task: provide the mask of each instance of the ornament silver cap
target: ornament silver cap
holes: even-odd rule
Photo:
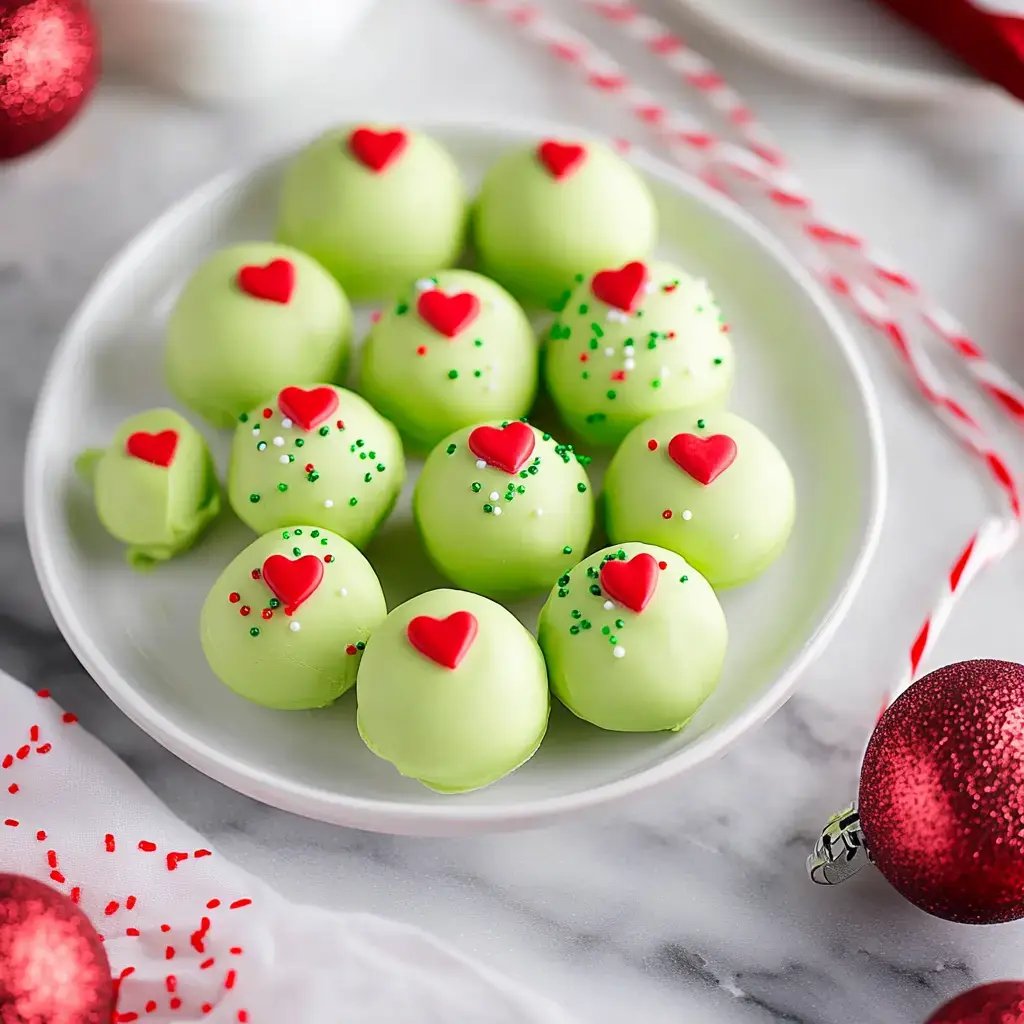
[[[844,882],[868,864],[869,860],[865,839],[856,805],[851,805],[830,818],[815,845],[814,852],[808,857],[807,868],[810,879],[818,885],[835,885]]]

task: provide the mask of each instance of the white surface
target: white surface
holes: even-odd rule
[[[0,664],[35,686],[48,686],[172,808],[229,858],[295,900],[327,908],[374,912],[419,925],[552,997],[589,1024],[920,1024],[947,998],[979,981],[1022,976],[1024,924],[979,928],[935,922],[909,906],[872,871],[832,891],[807,883],[802,859],[826,816],[855,792],[859,757],[885,688],[902,672],[909,644],[946,568],[989,506],[990,496],[968,460],[934,423],[880,338],[856,328],[881,399],[890,466],[890,499],[881,543],[864,588],[828,651],[806,672],[798,693],[767,724],[725,755],[656,790],[574,822],[523,833],[441,840],[373,835],[303,820],[239,796],[188,767],[131,723],[91,680],[61,640],[34,579],[22,521],[24,442],[43,374],[62,330],[108,258],[173,200],[217,173],[279,151],[333,121],[352,116],[483,119],[556,118],[647,142],[647,134],[579,85],[570,70],[532,51],[474,5],[450,0],[382,0],[306,101],[269,104],[254,115],[199,113],[119,83],[109,83],[76,126],[50,149],[0,171],[0,574]],[[713,39],[683,19],[675,0],[642,0],[664,13],[748,95],[826,210],[907,264],[1017,378],[1024,379],[1020,323],[1024,194],[1024,119],[1012,106],[999,119],[982,119],[955,106],[932,111],[858,102],[779,72]],[[1024,551],[978,581],[935,649],[931,666],[971,656],[1024,660]],[[595,18],[579,20],[645,82],[685,103],[686,91],[636,47],[620,45]],[[1023,463],[1019,430],[1000,432],[1016,469]],[[957,392],[976,414],[987,409],[953,372]],[[560,11],[575,8],[575,0],[552,0]]]
[[[220,781],[279,807],[335,823],[392,832],[449,835],[538,824],[627,796],[678,775],[726,748],[777,708],[791,692],[802,670],[822,651],[858,590],[881,528],[883,461],[877,408],[859,354],[846,328],[802,269],[748,217],[705,187],[638,152],[633,157],[651,185],[660,212],[661,256],[707,278],[730,323],[738,355],[735,409],[759,425],[780,446],[797,480],[798,517],[788,549],[756,583],[722,595],[730,632],[729,658],[719,687],[682,733],[615,734],[585,724],[556,707],[541,751],[512,776],[476,793],[453,797],[433,793],[371,754],[357,735],[354,692],[323,712],[281,713],[255,707],[218,684],[200,652],[197,623],[202,601],[224,567],[252,537],[233,517],[187,556],[140,578],[96,520],[87,489],[74,476],[72,465],[83,446],[104,446],[121,420],[141,409],[171,403],[161,372],[165,314],[187,275],[218,247],[272,235],[284,158],[243,176],[218,180],[181,202],[131,244],[99,281],[64,337],[41,397],[28,455],[27,519],[32,550],[51,608],[75,652],[121,709],[171,750]],[[410,478],[395,513],[367,551],[392,606],[443,584],[414,538]],[[430,128],[455,156],[472,190],[505,148],[578,135],[571,129],[540,124],[519,129]],[[512,608],[528,628],[534,628],[543,596]],[[230,432],[208,433],[225,476]],[[602,458],[590,466],[594,491],[600,488]],[[538,421],[558,437],[558,424]]]
[[[991,91],[987,85],[952,56],[874,0],[676,0],[707,25],[778,66],[863,95],[906,100],[966,98]]]
[[[69,895],[77,888],[81,907],[104,937],[113,977],[131,968],[120,989],[115,1022],[133,1014],[154,1024],[277,1024],[331,1021],[341,1005],[348,1021],[387,1024],[571,1024],[557,1008],[416,929],[362,914],[343,914],[292,904],[209,848],[207,841],[174,817],[117,758],[77,724],[64,721],[61,708],[0,671],[0,749],[18,750],[31,734],[36,737],[4,774],[7,787],[0,791],[0,816],[5,823],[3,871],[31,876]],[[40,835],[44,833],[48,857],[40,857]],[[170,1006],[171,990],[180,1003]],[[66,880],[51,877],[51,867]]]

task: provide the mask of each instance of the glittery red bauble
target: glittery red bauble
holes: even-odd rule
[[[1024,981],[1006,981],[988,984],[971,990],[957,997],[945,1005],[929,1018],[926,1024],[1024,1024]]]
[[[45,884],[22,876],[0,874],[0,1020],[5,1024],[109,1024],[115,1005],[114,988],[104,947],[87,917],[65,896]]]
[[[98,42],[93,22],[84,0],[0,0],[0,161],[17,157],[45,143],[61,131],[76,115],[92,89],[98,72]]]
[[[861,772],[858,808],[870,858],[894,887],[916,906],[937,917],[963,923],[989,924],[1024,918],[1024,666],[1004,661],[980,660],[954,664],[933,672],[915,683],[885,712],[872,735]]]

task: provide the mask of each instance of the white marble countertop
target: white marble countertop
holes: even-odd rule
[[[891,500],[881,550],[855,610],[788,706],[731,754],[644,798],[547,831],[452,841],[385,837],[335,829],[260,806],[221,787],[172,757],[125,719],[82,671],[56,632],[34,580],[25,540],[21,502],[22,451],[36,392],[60,330],[105,261],[166,204],[220,170],[280,148],[333,120],[379,117],[545,117],[638,137],[560,69],[507,34],[480,11],[445,0],[383,0],[326,78],[300,100],[229,114],[197,110],[121,82],[108,82],[78,124],[52,147],[21,163],[0,168],[0,418],[10,440],[0,460],[0,665],[33,685],[50,687],[176,811],[236,860],[294,898],[340,908],[375,911],[425,926],[471,954],[550,994],[584,1021],[792,1022],[796,1024],[920,1024],[943,999],[981,980],[1023,975],[1024,925],[969,929],[933,921],[904,902],[871,870],[840,889],[820,890],[805,881],[803,856],[823,819],[854,791],[858,755],[883,688],[901,668],[906,649],[938,581],[990,500],[979,477],[910,391],[878,338],[861,336],[882,398],[891,460]],[[827,208],[909,263],[1020,380],[1024,378],[1019,326],[1024,195],[1020,187],[1024,118],[1017,112],[894,108],[854,101],[747,63],[720,44],[707,48],[746,89]],[[1024,555],[1019,553],[978,583],[935,653],[934,664],[976,655],[1024,660]],[[667,84],[640,59],[632,63],[654,86]]]

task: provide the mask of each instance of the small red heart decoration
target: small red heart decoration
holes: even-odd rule
[[[684,472],[703,485],[709,485],[733,463],[737,455],[737,447],[735,441],[727,435],[714,435],[702,438],[691,434],[681,433],[671,439],[668,446],[668,455]]]
[[[518,473],[533,453],[535,446],[535,436],[533,430],[526,424],[519,421],[512,421],[502,428],[487,426],[480,426],[473,430],[468,439],[468,444],[471,452],[490,466],[500,469],[509,474]]]
[[[448,295],[439,289],[434,288],[421,292],[417,304],[417,310],[421,318],[437,332],[451,339],[473,323],[479,314],[480,303],[477,297],[470,293],[460,293],[453,295]]]
[[[618,270],[606,270],[597,273],[592,280],[591,289],[594,296],[608,305],[629,313],[634,312],[639,303],[648,275],[646,264],[635,260]]]
[[[650,553],[641,553],[628,560],[613,559],[604,562],[600,571],[600,586],[611,599],[637,613],[644,611],[656,592],[660,572],[658,562]]]
[[[408,136],[404,131],[398,130],[379,132],[369,128],[358,128],[349,136],[349,148],[357,160],[375,173],[381,173],[401,155],[408,143]]]
[[[262,577],[272,592],[284,605],[286,614],[290,614],[315,593],[322,581],[324,574],[324,565],[316,555],[306,555],[296,559],[290,559],[285,555],[275,554],[267,558],[262,567]]]
[[[339,404],[339,398],[335,390],[326,386],[308,390],[292,386],[282,390],[278,397],[278,407],[283,416],[290,419],[308,433],[318,427],[333,415]]]
[[[166,430],[155,434],[144,432],[137,432],[130,435],[126,440],[125,449],[128,455],[143,461],[160,467],[167,468],[172,464],[179,438],[178,432],[172,430]]]
[[[288,304],[293,294],[296,281],[295,265],[287,259],[274,259],[264,266],[252,265],[242,267],[238,273],[237,282],[240,289],[252,297],[281,304]]]
[[[457,611],[443,620],[427,616],[419,616],[411,620],[407,627],[407,638],[412,646],[423,655],[438,664],[453,670],[457,668],[471,647],[478,633],[478,619],[468,611]]]
[[[582,165],[587,155],[585,148],[581,145],[575,144],[565,144],[550,139],[541,143],[537,151],[538,158],[552,176],[559,181],[570,175]]]

